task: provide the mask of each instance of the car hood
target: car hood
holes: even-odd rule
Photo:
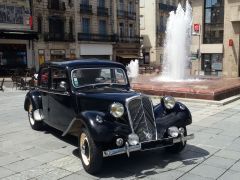
[[[89,91],[81,92],[77,92],[76,94],[78,106],[80,111],[94,111],[109,112],[109,106],[114,102],[118,102],[123,104],[124,106],[127,99],[134,96],[140,95],[141,94],[133,91],[128,91],[115,88],[100,88],[98,89],[91,90]]]

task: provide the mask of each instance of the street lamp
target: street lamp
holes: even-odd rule
[[[198,44],[197,57],[198,55],[198,76],[200,76],[201,64],[201,55],[200,51],[201,39],[201,33],[200,32],[198,33],[194,32],[193,31],[192,36],[198,36],[199,39],[198,40],[199,43]]]

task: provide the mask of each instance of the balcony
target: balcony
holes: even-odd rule
[[[171,11],[175,11],[177,7],[165,4],[161,3],[159,3],[159,9],[163,11],[169,11],[167,12]]]
[[[128,19],[136,20],[136,12],[127,12],[127,15]]]
[[[99,34],[83,33],[78,33],[78,40],[81,41],[89,41],[104,42],[113,42],[114,39],[112,35]]]
[[[46,32],[48,33],[44,33],[44,41],[48,41],[46,42],[50,41],[65,42],[74,42],[75,40],[75,38],[73,34],[71,33],[52,33]]]
[[[92,5],[80,4],[80,14],[93,14],[92,11]]]
[[[56,3],[57,2],[53,3],[53,1],[49,0],[48,3],[48,8],[49,10],[60,11],[66,11],[66,9],[65,2],[59,2],[59,1]]]
[[[126,36],[115,36],[115,41],[119,43],[140,43],[140,42],[142,39],[142,37],[138,36],[132,36],[134,37]]]
[[[109,8],[102,7],[98,7],[97,10],[97,15],[100,16],[106,16],[104,17],[109,16],[108,9]]]
[[[118,18],[126,18],[127,16],[127,12],[123,10],[118,10],[117,13]]]

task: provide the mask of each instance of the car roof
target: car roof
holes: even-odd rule
[[[109,60],[90,59],[77,59],[75,60],[70,60],[66,61],[62,60],[56,61],[49,61],[43,64],[43,66],[52,66],[57,67],[68,68],[66,67],[73,69],[71,68],[88,67],[113,67],[126,68],[120,63]]]

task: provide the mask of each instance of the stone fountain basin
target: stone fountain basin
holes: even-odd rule
[[[240,78],[229,78],[207,77],[201,77],[194,81],[193,80],[187,81],[177,82],[155,81],[152,80],[157,76],[149,75],[141,75],[132,81],[132,88],[135,90],[146,94],[159,96],[170,95],[175,97],[184,98],[202,99],[209,100],[214,100],[219,101],[230,97],[235,95],[240,94]]]

